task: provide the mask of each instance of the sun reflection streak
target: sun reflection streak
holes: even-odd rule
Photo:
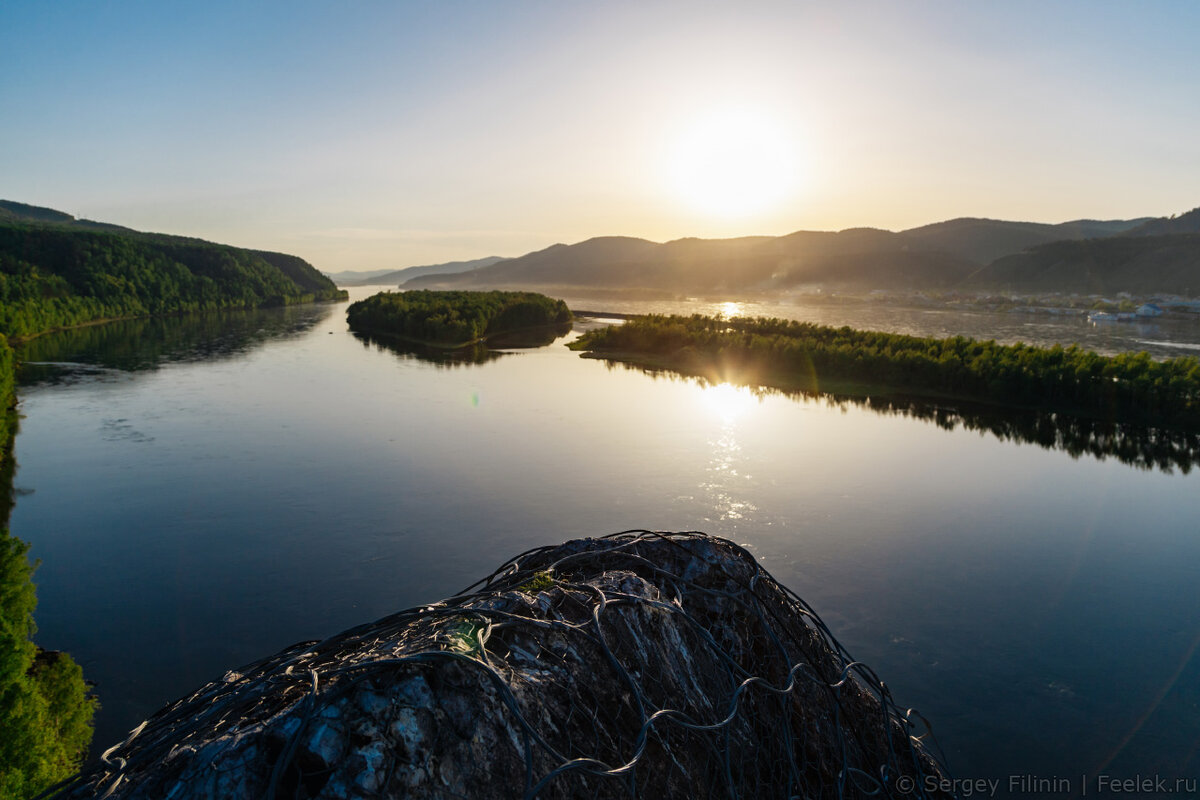
[[[734,525],[753,516],[759,509],[743,495],[753,477],[743,470],[744,455],[737,436],[738,420],[759,400],[748,387],[722,384],[701,388],[701,399],[705,407],[719,419],[720,425],[708,441],[711,452],[711,460],[705,471],[706,475],[700,487],[711,509],[709,521]]]

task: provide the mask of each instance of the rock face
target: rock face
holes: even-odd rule
[[[303,643],[236,671],[163,709],[59,793],[62,797],[241,798],[790,797],[943,796],[936,788],[949,783],[937,762],[915,737],[918,732],[873,673],[850,658],[807,605],[771,578],[747,552],[729,541],[700,534],[664,534],[641,531],[575,541],[522,554],[464,594],[431,606],[404,611],[320,642]]]

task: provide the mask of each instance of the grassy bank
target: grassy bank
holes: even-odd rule
[[[762,385],[792,390],[865,396],[896,395],[934,399],[959,399],[1017,408],[1067,412],[1093,418],[1189,430],[1200,429],[1200,361],[1189,357],[1157,362],[1144,352],[1107,357],[1074,346],[1045,348],[959,338],[937,339],[823,326],[776,319],[720,319],[698,316],[647,316],[585,334],[571,346],[605,358],[670,369],[719,381]]]

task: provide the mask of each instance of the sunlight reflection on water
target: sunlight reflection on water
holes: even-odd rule
[[[743,465],[745,459],[739,439],[738,422],[760,401],[749,388],[723,383],[715,386],[699,387],[703,406],[720,420],[720,428],[706,441],[712,453],[700,487],[710,509],[709,521],[734,522],[750,519],[757,510],[756,506],[746,498],[746,490],[750,484],[751,476],[745,473]]]
[[[749,387],[744,386],[738,387],[725,382],[715,386],[701,388],[701,400],[706,408],[727,423],[741,416],[759,402]]]
[[[735,317],[742,316],[742,304],[737,302],[725,302],[719,305],[719,315],[727,320]]]

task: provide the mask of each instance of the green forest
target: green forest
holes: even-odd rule
[[[228,308],[247,308],[345,298],[345,293],[305,261],[293,256],[249,250],[177,237],[132,232],[122,233],[0,219],[0,331],[11,337],[22,337],[96,320]]]
[[[79,665],[66,653],[39,650],[31,638],[35,630],[32,614],[37,603],[32,577],[35,566],[27,558],[28,545],[0,527],[0,721],[0,798],[27,798],[77,772],[92,737],[91,722],[97,703],[89,694]]]
[[[1022,344],[1006,345],[960,337],[933,339],[765,318],[724,320],[696,315],[691,317],[648,316],[633,318],[623,325],[590,331],[570,346],[605,357],[664,367],[711,379],[792,389],[862,395],[883,394],[967,399],[995,405],[1073,413],[1093,418],[1188,430],[1200,429],[1200,360],[1182,357],[1158,362],[1144,352],[1105,357],[1075,346],[1042,348]]]
[[[495,335],[539,327],[566,324],[573,318],[571,312],[564,302],[531,292],[489,291],[441,291],[415,290],[401,293],[383,292],[349,305],[347,313],[348,325],[356,332],[393,336],[418,342],[449,347],[464,346]]]
[[[0,212],[0,484],[0,727],[0,798],[28,798],[77,771],[88,749],[97,701],[89,692],[79,666],[68,654],[41,650],[33,641],[36,592],[27,544],[7,530],[15,465],[12,449],[16,428],[15,368],[18,354],[11,345],[44,332],[108,319],[148,317],[183,312],[285,305],[346,297],[328,278],[296,256],[243,249],[187,238],[142,233],[104,224],[78,221],[60,212],[5,202]]]

